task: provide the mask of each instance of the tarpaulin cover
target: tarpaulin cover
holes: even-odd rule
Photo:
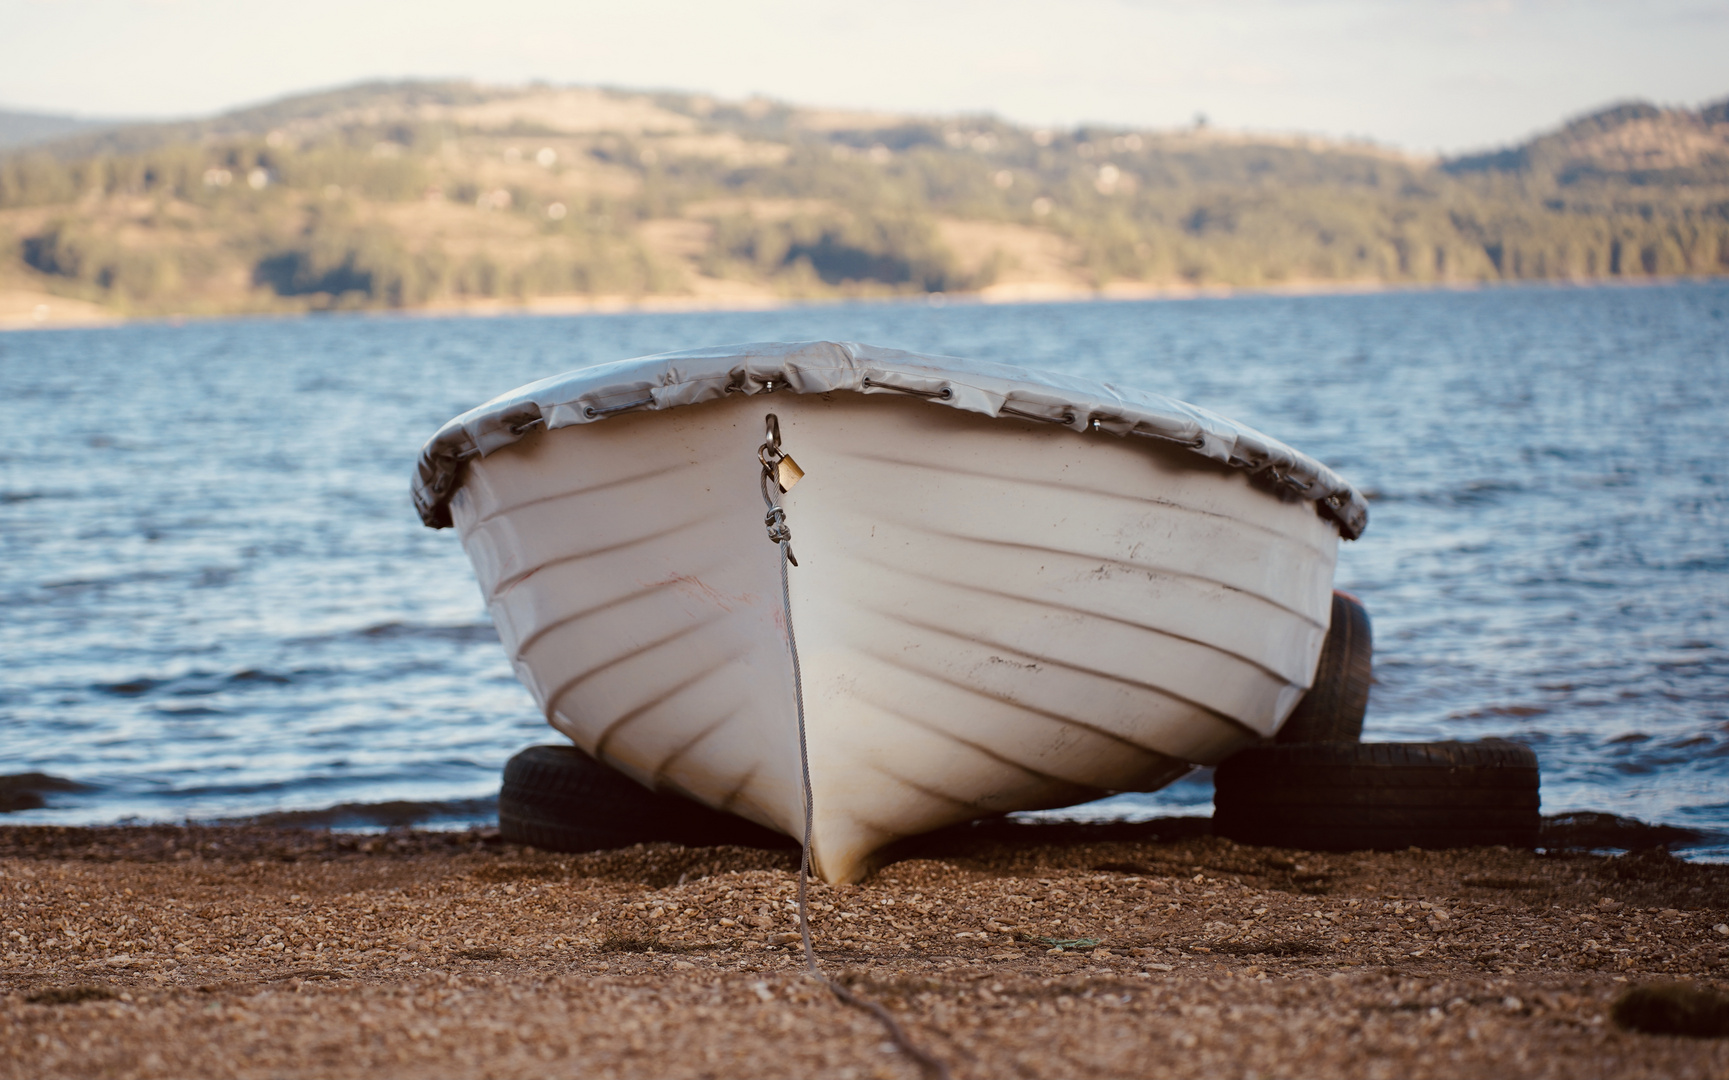
[[[1307,498],[1351,540],[1361,535],[1368,518],[1364,497],[1328,467],[1281,442],[1211,412],[1165,396],[1066,375],[985,362],[839,342],[747,343],[661,354],[589,367],[538,381],[498,397],[447,422],[423,448],[413,486],[414,501],[424,523],[437,529],[451,526],[448,502],[460,484],[465,460],[490,453],[541,427],[553,429],[602,421],[621,412],[662,410],[718,399],[728,394],[853,392],[913,394],[942,405],[982,414],[1045,421],[1077,430],[1146,436],[1182,445],[1200,455],[1255,474]]]

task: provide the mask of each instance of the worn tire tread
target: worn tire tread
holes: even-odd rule
[[[1243,843],[1321,850],[1401,849],[1406,847],[1535,846],[1540,825],[1539,772],[1535,755],[1529,748],[1498,739],[1478,742],[1266,744],[1248,748],[1221,764],[1215,774],[1215,833]]]
[[[1360,740],[1373,679],[1372,662],[1372,624],[1365,607],[1353,597],[1338,591],[1333,592],[1330,621],[1311,686],[1274,737],[1279,743],[1355,742]]]
[[[757,847],[781,847],[791,843],[786,837],[741,818],[703,806],[681,796],[650,791],[572,746],[535,746],[516,754],[505,766],[499,801],[499,826],[502,839],[547,850],[573,852],[615,849],[641,843],[668,842],[692,846],[733,845]]]

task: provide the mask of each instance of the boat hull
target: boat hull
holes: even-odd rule
[[[790,571],[790,603],[802,667],[815,821],[811,841],[816,872],[833,883],[862,877],[876,852],[899,838],[996,812],[1070,805],[1113,791],[1151,790],[1275,731],[1308,686],[1326,629],[1339,530],[1307,503],[1179,448],[1002,417],[986,417],[894,395],[780,394],[739,397],[530,435],[473,461],[450,509],[512,663],[552,724],[583,749],[654,789],[674,791],[797,837],[804,831],[794,692],[776,548],[766,537],[756,454],[767,412],[778,415],[784,448],[807,474],[783,499],[799,565]]]

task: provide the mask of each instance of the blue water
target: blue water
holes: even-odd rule
[[[553,738],[507,667],[454,534],[421,528],[408,502],[407,481],[421,443],[451,415],[529,380],[594,363],[675,348],[749,340],[837,338],[1063,370],[1157,389],[1250,423],[1328,462],[1372,497],[1367,536],[1342,548],[1338,585],[1362,597],[1375,620],[1377,678],[1365,737],[1375,739],[1510,737],[1532,745],[1542,761],[1544,812],[1590,808],[1706,829],[1729,843],[1729,283],[1643,288],[1570,288],[1010,306],[882,304],[807,307],[769,312],[453,319],[347,316],[0,334],[0,774],[44,772],[88,785],[1,820],[19,823],[202,819],[400,799],[449,804],[459,820],[496,789],[501,763],[520,747]],[[1119,796],[1110,809],[1135,814],[1206,809],[1211,791],[1203,776],[1153,796]]]

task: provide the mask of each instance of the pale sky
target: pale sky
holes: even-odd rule
[[[795,103],[935,114],[987,112],[1024,123],[1059,126],[1088,122],[1144,127],[1180,126],[1203,112],[1216,127],[1365,138],[1419,152],[1475,149],[1512,142],[1590,109],[1629,97],[1690,106],[1729,95],[1729,0],[1216,0],[611,0],[289,0],[0,0],[0,106],[98,116],[188,117],[365,79],[455,77],[494,83],[552,82],[703,91],[732,99],[761,94]]]

